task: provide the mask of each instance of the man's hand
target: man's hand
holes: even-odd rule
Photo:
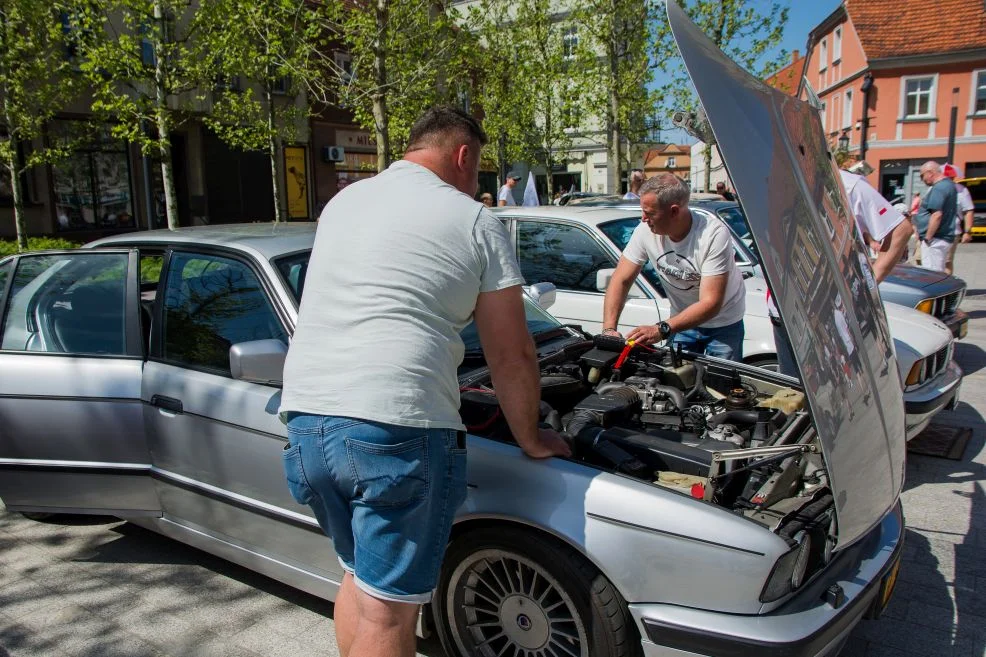
[[[646,345],[650,345],[660,341],[665,338],[658,325],[647,325],[645,326],[640,326],[632,330],[627,336],[627,341],[633,341],[640,344]]]
[[[962,235],[961,242],[964,243],[968,243],[972,242],[972,235],[967,232]]]
[[[601,334],[606,335],[613,336],[621,338],[623,337],[621,332],[617,329],[613,328],[607,328],[602,330]]]
[[[522,446],[523,452],[529,457],[535,459],[544,459],[554,456],[571,457],[572,451],[569,445],[561,435],[554,431],[549,429],[539,429],[536,442],[530,445]]]

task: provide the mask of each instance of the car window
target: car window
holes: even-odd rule
[[[126,282],[128,254],[86,254],[21,256],[13,276],[0,349],[83,355],[127,355],[126,338]]]
[[[608,222],[599,226],[603,232],[621,252],[625,249],[635,229],[641,223],[639,217],[634,217]],[[662,294],[664,294],[662,284],[658,275],[651,262],[647,262],[642,269],[642,274],[649,283]]]
[[[2,317],[6,287],[13,261],[9,261],[0,265],[0,317]]]
[[[292,255],[280,257],[273,262],[296,302],[300,302],[300,299],[303,292],[311,252],[307,251]]]
[[[165,291],[162,359],[179,365],[210,370],[229,376],[229,348],[235,344],[262,339],[278,339],[287,344],[287,335],[256,275],[250,267],[239,261],[219,256],[177,252],[171,256]]]
[[[724,220],[737,237],[745,241],[752,238],[744,215],[739,207],[725,207],[718,211],[719,216]]]
[[[541,282],[552,282],[558,289],[591,292],[598,292],[596,285],[596,272],[601,269],[615,267],[615,261],[587,232],[575,226],[543,222],[517,221],[517,249],[518,259],[525,281],[530,284]]]

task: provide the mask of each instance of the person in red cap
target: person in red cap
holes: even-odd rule
[[[944,272],[951,275],[953,271],[954,256],[960,239],[963,243],[971,242],[971,230],[973,222],[974,206],[970,192],[963,184],[955,183],[957,197],[956,206],[957,212],[955,224],[955,238],[949,251]],[[955,180],[962,177],[962,173],[958,166],[947,162],[943,167],[943,174],[948,178]]]

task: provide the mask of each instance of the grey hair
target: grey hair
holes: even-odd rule
[[[642,197],[647,194],[656,194],[659,207],[668,207],[672,205],[683,207],[687,205],[690,198],[690,192],[687,185],[679,178],[673,174],[664,172],[647,179],[641,186],[638,195]]]
[[[937,174],[941,173],[941,165],[937,162],[933,160],[929,160],[923,164],[920,168],[921,172],[927,171],[932,173]]]

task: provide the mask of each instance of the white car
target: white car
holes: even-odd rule
[[[563,322],[578,325],[590,333],[600,333],[605,289],[622,251],[641,216],[629,208],[576,206],[513,207],[493,210],[507,227],[516,246],[516,254],[526,280],[530,282],[552,282],[558,289],[550,312]],[[935,318],[907,307],[887,302],[885,306],[897,356],[904,393],[908,440],[925,428],[935,413],[957,403],[962,371],[952,359],[954,337],[948,327]],[[736,260],[744,276],[747,293],[745,323],[744,362],[776,370],[776,349],[766,305],[767,284],[758,265],[746,246],[734,237]],[[620,319],[619,330],[624,333],[639,325],[656,323],[670,316],[670,304],[652,267],[648,264],[632,288]],[[691,210],[719,220],[717,215],[692,205]]]

